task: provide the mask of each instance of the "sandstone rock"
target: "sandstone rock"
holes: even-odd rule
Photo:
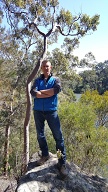
[[[75,164],[67,162],[66,164],[68,172],[68,176],[63,180],[60,176],[59,172],[56,166],[56,165],[58,161],[56,155],[54,155],[50,153],[50,158],[44,165],[36,167],[36,161],[38,157],[38,154],[34,154],[28,166],[28,170],[26,174],[20,178],[16,191],[17,192],[108,192],[108,185],[107,180],[96,175],[90,175],[83,172],[81,172],[80,168],[75,165]]]
[[[6,177],[4,176],[0,176],[0,192],[11,192],[15,191],[15,190],[17,186],[17,180],[16,182],[15,178]]]

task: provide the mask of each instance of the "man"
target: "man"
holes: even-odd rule
[[[59,116],[58,118],[57,108],[58,102],[57,95],[61,90],[61,86],[60,79],[56,77],[52,76],[51,71],[51,64],[49,61],[45,60],[42,63],[41,68],[42,72],[41,76],[36,79],[31,89],[31,94],[34,98],[34,118],[36,126],[37,136],[38,141],[42,154],[42,156],[37,162],[38,165],[42,165],[46,161],[49,159],[49,155],[47,142],[44,133],[44,124],[45,120],[46,120],[51,130],[56,143],[56,150],[59,151],[57,150],[61,151],[62,156],[61,157],[58,161],[60,162],[58,162],[60,173],[64,176],[68,175],[67,174],[66,167],[65,168],[66,159],[66,155],[64,143],[64,139],[62,133],[60,125]]]

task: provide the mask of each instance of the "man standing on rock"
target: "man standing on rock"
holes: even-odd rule
[[[67,174],[66,165],[65,167],[66,159],[66,153],[64,143],[64,139],[63,137],[59,119],[57,111],[58,100],[57,96],[58,94],[61,90],[61,85],[60,80],[59,78],[52,75],[51,72],[51,68],[52,68],[51,64],[48,60],[44,60],[42,63],[41,67],[42,73],[34,82],[34,83],[31,89],[31,94],[34,98],[34,118],[36,126],[37,136],[39,146],[42,152],[42,154],[41,158],[37,161],[37,165],[39,166],[43,164],[49,159],[49,155],[47,142],[44,133],[44,124],[45,120],[46,120],[51,130],[56,143],[56,148],[57,152],[59,150],[61,153],[62,154],[58,161],[58,165],[60,172],[63,176],[66,176]]]

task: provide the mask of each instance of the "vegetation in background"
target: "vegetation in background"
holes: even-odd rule
[[[76,38],[71,39],[66,37],[64,40],[62,47],[62,52],[58,49],[54,49],[52,52],[47,54],[48,59],[52,62],[54,75],[58,75],[60,77],[62,84],[62,91],[59,95],[59,102],[60,106],[59,110],[61,122],[63,129],[66,144],[68,160],[75,162],[78,165],[84,170],[102,174],[104,176],[108,174],[106,167],[108,164],[108,137],[107,139],[108,131],[108,124],[107,120],[108,110],[108,94],[106,90],[108,90],[108,83],[107,74],[108,62],[95,64],[93,54],[87,54],[87,60],[78,61],[80,60],[73,55],[73,50],[78,47],[80,38],[84,36],[89,31],[95,31],[99,22],[99,16],[96,15],[91,18],[85,14],[82,14],[78,16],[74,16],[68,11],[61,9],[53,19],[59,23],[62,27],[62,34],[67,31],[69,32],[66,36],[71,32],[75,31]],[[2,0],[2,7],[0,7],[0,21],[2,25],[3,14],[6,16],[10,26],[9,28],[0,26],[0,87],[1,85],[0,94],[1,104],[0,120],[1,124],[0,133],[0,174],[6,173],[7,175],[15,172],[16,176],[21,175],[23,156],[23,151],[24,137],[23,128],[26,104],[26,100],[25,87],[28,76],[34,67],[42,52],[43,38],[37,34],[35,23],[32,24],[36,16],[38,10],[37,27],[40,22],[42,27],[50,27],[50,21],[52,21],[51,10],[57,6],[58,8],[58,1],[47,3],[47,1],[40,1],[40,4],[33,5],[29,0],[27,5],[22,1],[6,1]],[[30,129],[30,156],[35,152],[39,150],[36,140],[36,135],[34,122],[31,116]],[[92,67],[92,71],[86,71],[79,75],[75,73],[74,68],[76,66],[82,66],[84,65]],[[54,141],[51,134],[46,125],[49,148],[51,152],[55,152],[53,147]],[[76,103],[74,92],[81,93],[87,90],[97,90],[100,92],[87,92],[82,96],[80,101]],[[57,41],[59,28],[57,28],[48,41],[50,46],[56,39]],[[27,17],[29,13],[31,20]],[[104,95],[100,97],[99,93]],[[19,21],[22,26],[18,25]]]
[[[60,106],[59,110],[59,114],[63,130],[64,133],[66,146],[68,159],[78,165],[84,170],[98,174],[103,174],[101,175],[107,176],[108,174],[107,166],[108,162],[108,98],[107,91],[104,96],[99,95],[97,91],[91,92],[88,91],[83,94],[80,100],[81,101],[71,103],[67,102],[62,103]]]
[[[79,93],[83,93],[87,90],[96,90],[100,93],[98,94],[102,94],[106,91],[108,91],[108,60],[102,63],[100,63],[94,64],[96,65],[92,67],[91,70],[87,70],[82,72],[78,75],[80,75],[80,82],[81,83],[77,82],[76,87],[74,87],[74,92]]]

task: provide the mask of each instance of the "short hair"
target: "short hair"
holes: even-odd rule
[[[48,60],[43,60],[41,66],[45,63],[46,65],[47,62],[51,64],[52,63]]]

